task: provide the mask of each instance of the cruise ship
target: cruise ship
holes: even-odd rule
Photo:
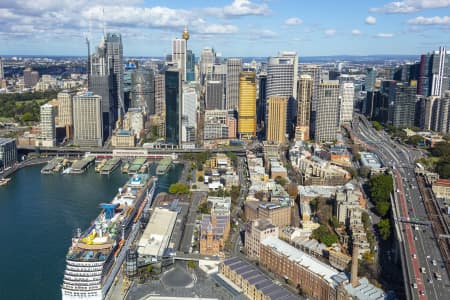
[[[102,211],[86,231],[77,230],[76,236],[72,239],[72,244],[66,256],[66,267],[61,288],[63,300],[103,300],[112,284],[124,260],[127,249],[135,238],[139,228],[138,224],[142,211],[151,205],[156,187],[157,178],[144,174],[137,174],[130,178],[123,187],[119,188],[118,192],[111,202],[100,204]]]

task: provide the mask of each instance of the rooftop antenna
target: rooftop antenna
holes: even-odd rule
[[[106,39],[106,25],[105,16],[104,7],[102,7],[102,21],[103,25],[102,23],[103,27],[103,38]]]

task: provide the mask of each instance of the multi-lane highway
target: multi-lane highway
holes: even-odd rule
[[[372,127],[363,116],[357,115],[352,124],[352,131],[370,150],[376,153],[385,166],[391,168],[394,179],[394,204],[397,214],[397,224],[403,248],[401,252],[404,272],[407,277],[405,286],[407,298],[414,299],[448,299],[450,293],[448,276],[444,264],[427,212],[414,172],[414,161],[422,156],[421,152],[404,146],[391,140],[389,136],[383,131],[379,132]],[[441,280],[436,279],[436,273],[442,276]]]

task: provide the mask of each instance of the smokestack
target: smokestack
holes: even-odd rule
[[[358,264],[359,248],[359,244],[356,242],[354,242],[353,245],[352,257],[351,274],[351,278],[350,278],[352,287],[355,287],[359,285],[358,276]]]

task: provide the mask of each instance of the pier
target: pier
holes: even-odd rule
[[[133,175],[131,174],[136,174],[146,161],[146,158],[140,157],[139,157],[135,159],[130,163],[130,165],[128,169],[128,174]]]
[[[41,173],[46,175],[56,173],[54,172],[59,172],[62,166],[62,164],[64,160],[64,158],[59,157],[55,157],[45,166],[42,168]]]
[[[101,167],[100,174],[103,175],[108,175],[112,173],[120,164],[121,163],[121,159],[119,158],[113,158],[109,160],[105,164],[102,169]]]
[[[69,174],[81,174],[85,172],[88,168],[94,164],[95,164],[95,156],[89,156],[80,160],[76,160],[68,171]]]

